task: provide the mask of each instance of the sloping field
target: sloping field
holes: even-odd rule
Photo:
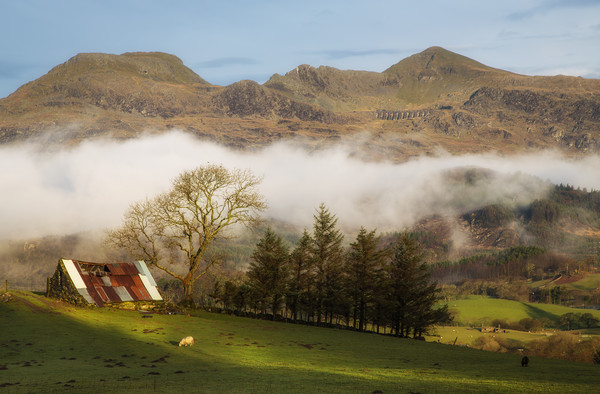
[[[567,288],[576,290],[587,291],[592,291],[600,288],[600,274],[591,274],[586,276],[582,279],[566,285]]]
[[[596,318],[600,319],[600,311],[596,310],[570,308],[565,306],[548,304],[530,303],[500,299],[495,299],[482,296],[470,296],[467,298],[449,302],[449,308],[458,313],[455,318],[457,322],[463,325],[477,325],[484,324],[488,325],[494,319],[505,319],[508,321],[517,322],[524,318],[529,318],[540,319],[545,318],[556,322],[563,314],[571,312],[576,313],[592,313]]]
[[[482,333],[479,328],[452,326],[445,326],[436,328],[434,335],[426,337],[430,341],[448,344],[463,345],[467,345],[471,346],[477,339],[483,336],[489,336],[501,338],[505,340],[514,347],[523,348],[525,344],[531,341],[547,338],[546,333],[540,333],[512,330],[508,329],[493,333]]]
[[[151,319],[137,312],[76,308],[29,293],[14,293],[11,302],[0,304],[0,392],[179,392],[183,391],[204,392],[372,392],[376,390],[386,392],[595,392],[600,382],[597,366],[546,359],[534,359],[528,368],[520,368],[520,356],[485,352],[471,349],[404,339],[203,313],[190,317],[182,315],[152,315]],[[187,335],[195,336],[196,344],[190,348],[177,347],[178,340]]]

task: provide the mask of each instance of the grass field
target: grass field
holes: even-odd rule
[[[490,335],[505,339],[509,343],[513,343],[518,348],[522,348],[524,344],[530,341],[545,338],[547,336],[543,333],[537,333],[512,330],[504,330],[501,332],[484,334],[478,329],[470,327],[452,326],[448,326],[444,327],[439,327],[435,329],[435,335],[433,335],[426,337],[428,341],[437,342],[445,344],[468,345],[472,345],[475,340],[485,335]]]
[[[600,274],[587,274],[582,278],[573,282],[569,283],[565,283],[561,284],[560,282],[556,283],[557,282],[552,283],[552,280],[548,279],[537,281],[531,283],[531,288],[538,288],[552,284],[550,287],[557,286],[565,286],[568,290],[589,291],[593,291],[596,289],[600,288]]]
[[[482,324],[489,325],[493,319],[505,319],[510,322],[517,322],[524,318],[531,318],[538,319],[545,318],[553,321],[557,321],[561,315],[571,312],[580,313],[592,313],[596,318],[600,319],[600,311],[587,309],[575,309],[560,305],[530,303],[501,299],[497,299],[481,296],[469,296],[468,298],[452,301],[448,303],[450,310],[457,312],[455,319],[461,325],[479,326]]]
[[[600,274],[591,274],[586,276],[582,279],[578,281],[564,285],[569,289],[584,291],[592,291],[596,289],[600,288]]]
[[[595,392],[600,384],[599,366],[548,359],[534,359],[528,368],[520,368],[520,355],[487,352],[455,346],[375,335],[202,313],[191,317],[180,315],[154,315],[148,319],[138,312],[103,309],[81,309],[29,293],[15,292],[11,302],[0,304],[0,392],[179,392],[184,390],[198,392],[355,392],[370,393],[374,391],[407,393],[412,392]],[[195,336],[197,342],[192,348],[177,347],[178,340],[187,335]]]

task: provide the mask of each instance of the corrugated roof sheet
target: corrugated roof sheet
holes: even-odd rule
[[[114,302],[137,301],[158,301],[162,300],[154,281],[145,263],[141,261],[134,263],[120,263],[102,264],[70,260],[62,260],[68,273],[80,294],[88,301],[102,307],[105,303]]]
[[[107,268],[108,268],[112,275],[126,275],[125,271],[121,268],[119,264],[106,264]]]

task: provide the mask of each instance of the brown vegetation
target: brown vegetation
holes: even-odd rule
[[[196,135],[239,147],[245,147],[300,136],[319,142],[351,138],[358,132],[371,131],[373,135],[369,145],[373,151],[397,160],[442,147],[451,152],[479,152],[482,148],[510,152],[532,148],[555,147],[571,152],[590,152],[599,150],[600,100],[600,81],[570,77],[529,77],[495,69],[438,47],[433,47],[401,61],[382,72],[353,71],[303,65],[283,75],[274,74],[263,86],[251,81],[241,81],[225,87],[212,85],[197,75],[174,56],[162,53],[129,53],[121,55],[79,54],[35,81],[28,83],[0,102],[0,142],[7,143],[37,136],[46,131],[60,143],[65,139],[73,142],[102,135],[129,138],[147,130],[183,129]],[[377,119],[377,110],[394,111],[427,110],[427,116],[397,120]],[[70,128],[76,130],[67,136],[58,132]]]

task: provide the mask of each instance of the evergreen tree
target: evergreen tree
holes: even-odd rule
[[[314,291],[311,278],[311,272],[313,265],[313,261],[311,253],[312,239],[305,229],[295,248],[290,255],[289,264],[290,279],[286,296],[286,303],[292,314],[292,320],[297,321],[299,311],[312,315],[313,311],[311,299],[313,295]]]
[[[324,204],[321,204],[314,216],[313,235],[313,246],[312,251],[314,267],[313,276],[315,290],[313,299],[316,307],[317,323],[320,324],[322,319],[333,321],[333,316],[335,312],[341,310],[342,301],[342,291],[343,287],[342,280],[343,249],[342,246],[343,236],[340,231],[336,228],[337,222],[335,215],[331,214]]]
[[[249,269],[247,273],[249,286],[253,289],[263,313],[266,313],[267,306],[271,308],[271,313],[275,316],[279,310],[283,297],[286,292],[286,286],[288,282],[288,249],[284,244],[282,239],[268,227],[263,237],[257,244],[251,257],[252,261]]]
[[[363,226],[361,228],[355,242],[351,243],[347,256],[346,264],[347,282],[347,292],[351,300],[353,315],[354,327],[357,327],[357,319],[358,321],[358,329],[362,332],[365,328],[368,315],[372,315],[371,311],[374,306],[374,302],[376,289],[380,286],[378,275],[384,263],[386,251],[378,248],[379,238],[375,236],[375,231],[368,232]]]
[[[431,325],[448,320],[447,310],[443,307],[439,309],[433,309],[439,298],[438,290],[435,284],[430,283],[430,270],[424,262],[422,253],[418,244],[406,234],[402,234],[392,248],[392,258],[388,267],[390,300],[391,322],[396,335],[407,337],[412,332],[413,336],[421,335]]]

